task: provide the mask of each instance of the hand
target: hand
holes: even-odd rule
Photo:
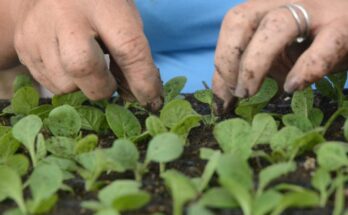
[[[289,10],[281,6],[295,2],[290,0],[269,0],[267,1],[251,1],[230,10],[224,19],[217,46],[215,60],[216,68],[213,81],[213,89],[218,101],[217,111],[223,112],[228,110],[237,96],[242,98],[254,95],[260,87],[265,77],[269,75],[276,79],[286,92],[291,93],[296,90],[301,90],[335,70],[348,68],[348,16],[347,12],[348,6],[348,0],[303,0],[296,2],[304,7],[311,17],[310,34],[306,42],[299,44],[293,43],[299,34],[295,19]]]
[[[161,96],[162,86],[159,73],[153,62],[148,44],[143,32],[140,17],[132,1],[120,0],[87,0],[83,1],[77,0],[22,0],[17,13],[19,17],[16,21],[15,36],[15,47],[20,61],[27,66],[35,79],[55,94],[67,93],[79,89],[83,91],[87,97],[93,100],[97,100],[110,97],[117,88],[128,99],[136,99],[143,105],[153,110],[160,108],[162,101]],[[102,47],[110,53],[111,61],[111,69],[107,68]]]

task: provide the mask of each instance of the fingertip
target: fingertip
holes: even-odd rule
[[[236,90],[233,88],[227,87],[223,80],[219,75],[219,74],[215,72],[214,75],[213,84],[212,89],[213,87],[213,110],[215,114],[220,116],[221,115],[227,114],[228,112],[232,110],[233,104],[235,103],[235,99],[232,93]]]

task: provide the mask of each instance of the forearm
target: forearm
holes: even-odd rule
[[[14,46],[14,37],[16,18],[19,15],[18,12],[19,5],[21,0],[0,0],[0,71],[6,69],[13,67],[19,64],[16,52]]]

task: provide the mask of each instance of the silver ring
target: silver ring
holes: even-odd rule
[[[310,18],[309,14],[305,8],[301,5],[297,4],[288,4],[283,7],[287,8],[290,11],[296,22],[296,23],[298,30],[299,33],[297,34],[300,35],[296,38],[296,42],[301,43],[306,40],[310,33]],[[303,25],[303,21],[304,19],[304,23]]]

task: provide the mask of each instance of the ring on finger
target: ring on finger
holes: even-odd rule
[[[299,43],[301,43],[307,39],[309,35],[310,31],[310,26],[311,22],[309,13],[308,12],[302,5],[296,4],[289,4],[282,6],[289,10],[296,22],[296,23],[298,30],[298,36],[295,40]]]

